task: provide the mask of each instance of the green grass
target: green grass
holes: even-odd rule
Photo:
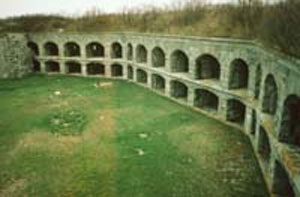
[[[125,82],[91,78],[33,75],[21,80],[0,80],[0,196],[110,196],[143,197],[192,196],[237,197],[268,196],[262,176],[248,140],[241,132],[169,100],[141,87]],[[95,88],[94,84],[98,81],[112,83],[109,86]],[[55,95],[58,90],[61,95]],[[53,121],[53,118],[61,121]]]

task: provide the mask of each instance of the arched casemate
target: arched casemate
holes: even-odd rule
[[[147,63],[147,50],[144,45],[138,45],[136,48],[136,62],[139,63]]]
[[[31,41],[27,43],[27,47],[32,51],[33,55],[38,56],[39,56],[39,49],[38,45],[34,42],[31,42]]]
[[[219,103],[219,99],[217,95],[207,90],[203,89],[196,89],[195,91],[195,95],[194,106],[196,107],[210,111],[212,111],[216,112],[218,109]]]
[[[263,112],[271,115],[275,115],[277,108],[278,91],[276,83],[274,78],[272,74],[268,74],[265,80],[264,87],[264,92],[262,104],[262,110]]]
[[[33,59],[32,62],[32,71],[35,72],[41,72],[41,66],[40,62],[35,59]]]
[[[87,64],[87,74],[90,75],[105,75],[105,65],[104,65],[101,63],[92,62],[92,63]]]
[[[54,72],[58,72],[56,73],[60,72],[60,66],[58,62],[54,61],[47,61],[46,63],[45,61],[45,66],[46,72],[51,72],[49,73]]]
[[[123,54],[122,47],[120,43],[116,42],[112,44],[111,47],[111,58],[115,59],[122,58]]]
[[[101,44],[97,42],[93,42],[89,43],[86,47],[86,54],[87,58],[91,58],[104,57],[105,51],[104,46]]]
[[[81,55],[80,52],[80,47],[77,43],[73,42],[69,42],[65,44],[64,47],[64,55],[67,57],[79,57]]]
[[[112,77],[122,77],[123,75],[123,66],[119,64],[115,64],[111,65],[111,73]]]
[[[283,110],[281,118],[281,122],[279,136],[279,141],[282,142],[289,144],[294,144],[292,145],[300,146],[300,97],[296,95],[289,95],[285,100],[283,106]]]
[[[127,60],[133,60],[133,47],[131,43],[130,42],[127,46]]]
[[[244,60],[240,59],[236,59],[231,62],[229,72],[229,89],[238,89],[247,88],[248,86],[248,81],[249,73],[248,66]]]
[[[148,78],[147,72],[141,69],[137,69],[136,73],[137,77],[136,75],[137,79],[137,81],[138,83],[147,84]]]
[[[163,92],[165,92],[165,88],[166,84],[164,83],[166,83],[164,78],[160,75],[156,74],[152,74],[152,83],[151,85],[153,89]]]
[[[179,100],[187,101],[188,97],[188,88],[186,84],[185,86],[185,84],[181,82],[176,80],[172,80],[170,83],[171,92],[170,93],[171,97],[172,97]]]
[[[53,42],[48,42],[44,44],[44,52],[46,56],[58,56],[59,54],[59,50],[57,44]]]
[[[226,117],[227,121],[228,121],[242,125],[243,125],[245,121],[246,111],[246,105],[241,102],[235,99],[229,99],[227,102],[227,113]]]
[[[189,61],[187,56],[184,52],[180,50],[175,50],[171,55],[171,72],[184,73],[188,73],[189,71]]]
[[[129,80],[133,80],[134,76],[134,71],[132,65],[128,65],[127,68],[127,77]]]
[[[262,70],[260,65],[258,65],[256,69],[255,76],[255,90],[254,95],[255,99],[258,99],[260,95],[260,89],[262,78]]]
[[[66,61],[65,67],[66,65],[66,73],[73,74],[79,74],[83,71],[81,69],[81,64],[77,62],[71,61],[67,62]]]
[[[254,136],[255,136],[256,132],[257,117],[257,114],[255,109],[253,109],[252,112],[252,118],[251,127],[250,134]]]
[[[269,164],[270,159],[271,155],[271,148],[269,139],[265,129],[264,130],[263,126],[260,126],[259,130],[258,141],[258,151],[259,155],[264,163],[264,164],[266,168]]]
[[[196,63],[196,79],[215,79],[219,80],[220,78],[220,72],[221,68],[220,64],[216,58],[211,55],[207,54],[203,55],[201,55],[201,56],[197,58]]]
[[[293,187],[290,181],[288,174],[280,162],[276,160],[275,163],[274,169],[274,173],[272,187],[272,193],[276,195],[274,196],[287,197],[295,197],[295,194],[293,190]]]
[[[159,47],[155,47],[152,51],[152,56],[151,54],[152,62],[152,66],[158,68],[165,67],[166,62],[165,55],[164,51]]]

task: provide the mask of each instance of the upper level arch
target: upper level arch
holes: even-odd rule
[[[196,69],[195,78],[198,79],[215,79],[219,80],[220,78],[221,67],[219,61],[213,56],[209,54],[205,54],[200,56],[196,59]]]
[[[58,56],[59,54],[59,49],[57,44],[53,42],[49,41],[50,42],[46,42],[44,45],[44,52],[46,56]]]
[[[184,52],[180,50],[175,50],[171,55],[171,72],[178,72],[185,73],[189,72],[189,61],[188,57],[185,52]]]
[[[37,44],[35,42],[29,41],[27,44],[27,46],[32,52],[35,56],[37,56],[41,53],[39,53],[39,48]]]
[[[274,77],[272,74],[268,74],[265,80],[264,85],[264,92],[262,104],[262,110],[263,112],[271,115],[275,115],[277,109],[278,91],[277,85],[275,81]]]
[[[133,47],[131,43],[128,43],[127,46],[127,60],[132,60],[133,58]]]
[[[88,58],[99,57],[104,57],[105,51],[105,49],[103,45],[97,42],[92,42],[86,45],[86,55]]]
[[[145,46],[140,44],[136,47],[136,62],[139,63],[147,63],[147,50]]]
[[[123,50],[122,45],[118,42],[114,42],[113,44],[112,42],[111,49],[111,58],[116,59],[122,58],[123,56]]]
[[[64,46],[64,55],[67,57],[74,57],[79,56],[81,55],[80,51],[80,47],[79,44],[78,44],[75,42],[67,42]]]
[[[159,47],[155,47],[152,51],[151,57],[152,59],[152,67],[161,68],[161,67],[165,67],[166,61],[166,59],[164,51]]]
[[[247,88],[248,86],[249,71],[247,63],[244,60],[240,59],[236,59],[231,62],[229,70],[229,83],[228,85],[229,89],[238,89]]]

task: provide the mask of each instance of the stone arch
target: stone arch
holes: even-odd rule
[[[279,161],[275,160],[274,173],[272,185],[272,193],[276,195],[277,196],[291,197],[295,197],[295,194],[293,190],[293,187],[290,180],[287,172]]]
[[[127,60],[132,60],[133,58],[133,47],[131,43],[130,42],[127,46]]]
[[[215,111],[215,113],[218,109],[219,103],[219,99],[217,95],[212,92],[208,90],[202,89],[196,89],[195,92],[194,106],[200,108],[211,111]]]
[[[236,89],[247,88],[248,86],[248,81],[249,73],[248,66],[244,60],[240,59],[236,59],[232,61],[230,65],[229,82],[229,89]]]
[[[136,75],[137,79],[137,82],[140,83],[147,84],[148,78],[147,72],[141,69],[137,69],[136,73],[137,77]]]
[[[39,56],[39,49],[38,45],[34,42],[31,41],[27,43],[27,47],[32,51],[33,55],[38,56]]]
[[[59,49],[57,44],[53,42],[48,42],[44,44],[44,51],[46,56],[58,56],[59,54]]]
[[[104,46],[101,44],[97,42],[93,42],[89,43],[86,47],[86,55],[88,58],[99,57],[104,57],[105,51]]]
[[[296,95],[289,95],[285,100],[283,106],[280,129],[279,136],[279,141],[281,142],[295,145],[300,146],[300,97]]]
[[[111,46],[111,57],[115,59],[120,58],[122,58],[123,54],[123,52],[122,45],[120,43],[116,42],[114,42]]]
[[[277,107],[278,91],[276,83],[274,78],[272,74],[267,75],[267,76],[265,80],[264,87],[264,92],[262,106],[262,110],[263,112],[271,115],[275,115]]]
[[[72,61],[68,61],[70,62],[66,62],[66,73],[75,74],[77,74],[78,72],[78,74],[82,72],[81,68],[81,64],[78,62]]]
[[[188,57],[184,52],[180,50],[175,50],[171,55],[171,72],[185,72],[185,73],[189,72],[189,62]]]
[[[258,151],[259,155],[261,158],[265,166],[265,167],[269,165],[269,163],[271,155],[271,148],[268,136],[266,131],[263,126],[260,126],[259,130],[258,141]]]
[[[171,97],[173,97],[173,98],[185,101],[187,101],[188,97],[188,86],[181,82],[176,80],[172,80],[170,83],[171,89]]]
[[[141,44],[137,46],[136,49],[136,59],[137,63],[147,63],[147,50],[144,45],[141,45]]]
[[[227,113],[226,117],[227,121],[228,121],[242,125],[244,124],[246,115],[246,108],[245,104],[244,104],[238,100],[234,99],[229,99],[227,102]]]
[[[104,65],[101,63],[92,62],[92,63],[87,64],[87,74],[90,75],[105,75],[105,65]]]
[[[64,55],[67,57],[74,57],[82,55],[80,53],[80,47],[77,43],[73,42],[67,42],[64,46]]]
[[[41,72],[41,66],[40,62],[35,59],[33,59],[32,62],[33,66],[32,64],[32,68],[33,72]]]
[[[127,78],[131,80],[133,80],[134,76],[134,71],[132,65],[128,65],[127,68]]]
[[[258,99],[260,94],[260,89],[262,77],[262,72],[261,65],[258,65],[256,69],[255,78],[255,90],[254,95],[255,99]]]
[[[46,63],[45,61],[45,66],[46,72],[60,72],[60,64],[58,62],[54,61],[47,61]]]
[[[250,134],[254,136],[255,136],[256,132],[257,117],[257,114],[255,109],[253,109],[252,112],[252,118],[251,127]]]
[[[163,50],[159,47],[155,47],[152,51],[152,66],[155,67],[165,67],[166,60],[165,58],[165,54]]]
[[[220,79],[220,64],[217,59],[213,56],[209,54],[205,54],[200,56],[196,59],[196,79]]]
[[[123,66],[119,64],[113,64],[111,67],[111,73],[112,77],[122,77],[123,75]]]
[[[152,74],[152,84],[151,84],[153,89],[163,92],[165,92],[166,81],[165,81],[164,77],[160,76],[162,75],[156,74]]]

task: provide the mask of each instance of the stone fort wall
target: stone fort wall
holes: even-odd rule
[[[0,59],[0,78],[17,78],[21,77],[26,73],[30,71],[30,64],[31,66],[30,59],[30,50],[26,47],[27,39],[25,35],[21,34],[0,34],[0,54],[1,52]]]
[[[168,36],[148,34],[123,33],[80,34],[66,33],[50,33],[46,34],[29,34],[27,45],[31,50],[33,55],[32,71],[36,72],[70,74],[74,75],[106,77],[128,80],[148,88],[175,101],[193,108],[234,127],[241,129],[249,138],[256,154],[267,184],[272,194],[287,196],[300,196],[300,72],[300,61],[273,51],[268,51],[254,42],[242,40]]]

